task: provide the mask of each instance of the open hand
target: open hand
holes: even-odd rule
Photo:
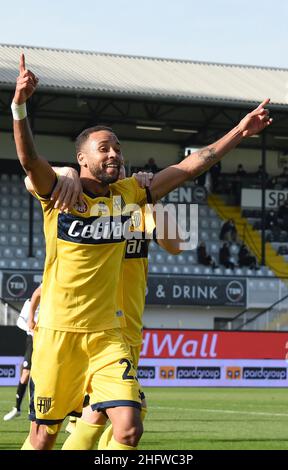
[[[84,205],[83,197],[83,192],[81,182],[77,171],[70,167],[64,167],[60,169],[54,168],[54,170],[58,175],[58,180],[56,185],[51,196],[51,200],[55,200],[54,208],[58,208],[62,212],[66,212],[72,209],[77,202],[80,206]]]

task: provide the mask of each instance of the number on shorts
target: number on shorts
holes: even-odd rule
[[[130,371],[132,366],[129,360],[125,358],[124,358],[119,361],[120,365],[121,364],[125,363],[127,366],[122,376],[123,380],[134,380],[134,376],[132,375],[128,375]]]

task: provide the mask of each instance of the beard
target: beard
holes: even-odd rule
[[[101,168],[93,166],[89,168],[90,172],[94,177],[96,179],[102,183],[105,184],[111,184],[115,182],[119,179],[120,168],[114,170],[112,175],[108,173],[106,168]]]

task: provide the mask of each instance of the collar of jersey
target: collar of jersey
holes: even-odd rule
[[[109,193],[108,191],[107,195],[96,194],[96,195],[86,189],[82,191],[84,192],[83,193],[91,199],[102,198],[110,198],[111,196],[111,192],[109,189]]]

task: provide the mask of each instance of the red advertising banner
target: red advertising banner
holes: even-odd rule
[[[143,335],[143,344],[141,354],[141,358],[178,358],[187,359],[191,358],[204,359],[277,359],[279,360],[288,359],[288,332],[235,332],[225,331],[175,330],[145,329]]]

